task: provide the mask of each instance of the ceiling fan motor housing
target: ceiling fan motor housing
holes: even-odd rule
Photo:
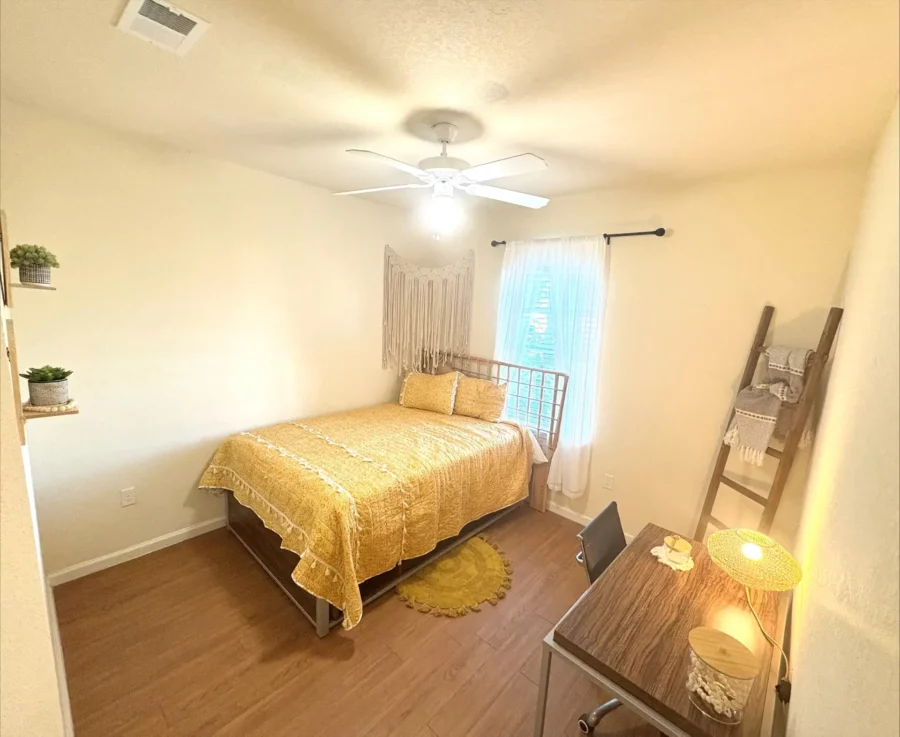
[[[419,162],[418,167],[433,174],[439,182],[448,182],[457,172],[470,168],[470,164],[464,160],[447,155],[447,145],[456,139],[458,130],[454,124],[446,122],[440,122],[432,125],[432,129],[438,142],[442,144],[442,151],[439,156],[429,157]]]
[[[449,156],[436,156],[424,159],[419,162],[418,167],[426,171],[432,172],[440,180],[451,178],[458,172],[471,167],[467,161],[457,158]]]

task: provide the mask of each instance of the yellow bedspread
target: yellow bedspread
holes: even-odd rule
[[[467,523],[519,501],[527,495],[533,448],[526,429],[513,424],[488,422],[459,415],[446,415],[387,404],[279,425],[231,436],[217,451],[200,482],[200,488],[231,490],[239,502],[253,510],[267,526],[282,538],[282,546],[302,556],[291,577],[300,587],[344,610],[344,626],[349,629],[359,622],[363,612],[358,583],[394,567],[399,561],[420,556],[432,550],[440,540],[454,536]]]

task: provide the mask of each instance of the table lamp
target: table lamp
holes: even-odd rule
[[[781,647],[766,631],[751,601],[750,588],[779,592],[793,589],[803,577],[800,565],[788,551],[769,537],[757,531],[746,529],[726,529],[714,533],[708,538],[707,547],[711,559],[729,575],[744,586],[748,604],[762,633],[768,641],[780,651],[785,664],[785,674],[776,687],[779,698],[785,703],[790,700],[790,667],[788,658]]]

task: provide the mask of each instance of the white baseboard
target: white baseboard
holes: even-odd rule
[[[55,600],[49,582],[45,581],[45,593],[47,602],[51,639],[56,668],[61,711],[62,711],[64,737],[74,737],[74,729],[63,654],[59,629]]]
[[[555,502],[549,502],[547,505],[547,511],[551,512],[560,516],[582,525],[586,525],[593,518],[564,506]]]
[[[121,550],[77,564],[47,575],[47,581],[50,586],[56,586],[105,569],[206,533],[226,525],[226,518],[222,516],[186,527]]]
[[[583,514],[574,511],[555,502],[551,501],[548,504],[548,511],[580,524],[585,525],[590,522],[593,518]],[[628,543],[632,541],[634,536],[626,532],[625,537]]]
[[[561,505],[553,501],[549,501],[548,506],[548,511],[552,512],[569,520],[585,525],[590,522],[592,518]]]

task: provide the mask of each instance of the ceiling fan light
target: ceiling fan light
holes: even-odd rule
[[[422,219],[425,226],[432,234],[440,236],[452,234],[459,229],[465,220],[465,213],[458,199],[450,195],[435,195],[425,202],[422,209]]]

